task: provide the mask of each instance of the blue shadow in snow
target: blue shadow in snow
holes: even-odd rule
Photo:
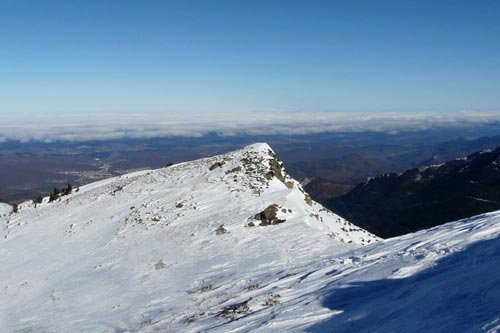
[[[334,310],[340,310],[344,312],[307,328],[307,332],[315,333],[324,332],[434,332],[469,332],[486,331],[500,324],[500,238],[475,243],[464,250],[448,256],[436,262],[435,266],[410,277],[399,279],[386,279],[358,283],[342,289],[335,289],[334,284],[325,287],[324,306]],[[499,321],[495,324],[491,324],[495,319]]]

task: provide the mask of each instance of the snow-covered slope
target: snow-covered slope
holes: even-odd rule
[[[321,306],[329,309],[328,319],[310,325],[304,330],[311,332],[500,332],[500,212],[493,212],[382,242],[349,252],[347,257],[334,258],[331,266],[310,272],[310,279],[307,284],[315,296],[321,298]],[[315,311],[308,311],[310,316],[319,315],[326,310],[320,307]],[[308,299],[315,298],[308,295]]]
[[[232,153],[155,170],[138,172],[84,186],[71,194],[49,204],[47,197],[42,204],[24,203],[19,205],[19,212],[1,216],[2,229],[0,235],[0,331],[68,332],[73,331],[103,332],[153,330],[180,332],[201,330],[205,326],[214,329],[245,312],[261,311],[278,303],[277,293],[267,286],[277,280],[285,281],[298,272],[304,271],[336,254],[376,241],[376,237],[344,220],[311,200],[298,183],[287,175],[281,163],[267,144],[256,144]],[[246,311],[226,308],[248,293]]]
[[[233,153],[153,171],[144,171],[88,185],[56,202],[45,202],[35,208],[27,203],[20,205],[20,211],[0,217],[3,227],[0,244],[0,332],[35,332],[500,332],[500,212],[490,213],[396,238],[380,241],[312,202],[295,181],[289,178],[267,144],[257,144]]]
[[[0,215],[3,215],[8,213],[12,211],[12,206],[8,204],[4,203],[1,203],[0,201]]]

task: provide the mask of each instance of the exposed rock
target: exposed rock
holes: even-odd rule
[[[214,289],[212,284],[207,284],[209,285],[205,285],[200,288],[200,292],[203,293],[210,291]]]
[[[259,289],[260,285],[259,283],[255,283],[255,284],[250,285],[247,287],[247,291],[251,291]]]
[[[262,305],[262,306],[266,307],[270,307],[280,304],[279,297],[280,299],[281,295],[276,293],[273,293],[269,295],[269,296],[266,300]]]
[[[221,224],[216,230],[216,235],[222,235],[226,233],[227,233],[227,229],[225,229],[223,224]]]
[[[227,171],[226,174],[238,172],[242,170],[242,167],[240,166],[238,166],[232,169]]]
[[[223,162],[216,162],[212,165],[209,168],[210,172],[211,171],[217,168],[221,167],[226,163],[222,161]]]
[[[252,299],[248,299],[248,300],[235,304],[224,307],[222,311],[220,312],[218,316],[222,318],[232,319],[236,317],[239,314],[246,314],[250,312],[250,307],[249,309],[248,302]]]
[[[255,215],[254,219],[261,221],[260,226],[262,226],[273,225],[282,223],[286,221],[285,219],[280,219],[277,217],[277,213],[279,208],[277,204],[274,204],[269,206],[261,212]]]
[[[283,164],[277,157],[275,153],[270,150],[269,149],[269,154],[272,158],[269,162],[270,169],[265,175],[266,179],[270,180],[274,177],[275,177],[283,183],[286,187],[290,189],[293,188],[293,182],[287,179]]]

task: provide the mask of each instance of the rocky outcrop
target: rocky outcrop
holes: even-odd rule
[[[263,226],[274,225],[278,224],[283,223],[287,220],[278,218],[277,214],[280,207],[276,204],[272,204],[262,211],[254,216],[254,219],[260,221],[260,222],[259,226]],[[248,226],[255,226],[255,223],[251,222]]]

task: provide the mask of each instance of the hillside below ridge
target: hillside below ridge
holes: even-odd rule
[[[393,237],[488,212],[500,210],[500,147],[495,149],[486,149],[461,158],[454,159],[440,164],[410,169],[400,173],[388,173],[369,178],[346,194],[320,201],[326,206],[357,225],[383,238]]]

